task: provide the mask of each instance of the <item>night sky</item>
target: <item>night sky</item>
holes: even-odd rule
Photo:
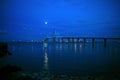
[[[46,36],[47,35],[52,35],[53,31],[53,29],[56,29],[56,35],[65,35],[84,36],[95,36],[99,37],[103,36],[112,37],[120,37],[120,0],[0,0],[0,41],[20,40],[40,40]]]

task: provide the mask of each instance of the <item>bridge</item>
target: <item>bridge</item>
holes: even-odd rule
[[[47,37],[42,41],[47,41],[48,43],[51,38],[52,40],[52,42],[69,42],[67,43],[72,42],[80,42],[80,38],[81,40],[82,38],[85,43],[87,39],[91,39],[93,43],[96,39],[97,39],[101,40],[99,39],[104,40],[105,43],[107,40],[120,40],[120,38],[116,38],[104,37],[80,37],[66,36],[54,36],[52,37]]]
[[[103,40],[104,42],[104,44],[105,48],[107,44],[107,40],[120,40],[120,38],[116,38],[104,37],[81,37],[67,36],[54,36],[50,37],[46,37],[43,41],[43,42],[47,42],[60,43],[80,43],[82,39],[83,43],[86,43],[88,38],[89,40],[93,41],[92,42],[93,47],[95,43],[95,40]]]
[[[120,40],[120,37],[87,37],[73,36],[56,36],[56,32],[54,28],[53,35],[49,37],[46,37],[43,41],[43,42],[47,42],[60,43],[80,43],[81,41],[85,44],[86,43],[88,39],[92,41],[92,45],[94,46],[95,42],[95,40],[103,40],[104,42],[104,44],[105,48],[107,44],[107,40]]]

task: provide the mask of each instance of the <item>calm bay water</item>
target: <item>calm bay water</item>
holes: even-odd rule
[[[94,46],[95,47],[93,47],[91,42],[89,42],[85,44],[83,43],[48,43],[46,48],[45,48],[43,43],[9,43],[9,50],[12,54],[12,56],[6,56],[0,59],[0,65],[2,66],[8,64],[17,65],[21,67],[22,67],[23,71],[35,72],[39,72],[45,69],[50,72],[52,73],[63,74],[76,74],[74,75],[85,74],[110,73],[119,73],[120,71],[120,47],[118,43],[114,42],[108,42],[106,47],[104,47],[104,43],[102,42],[96,42]]]

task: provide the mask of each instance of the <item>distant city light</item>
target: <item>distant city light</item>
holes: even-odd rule
[[[46,26],[48,23],[46,20],[45,22]]]

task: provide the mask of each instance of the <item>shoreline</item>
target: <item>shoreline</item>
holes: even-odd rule
[[[87,75],[77,76],[71,75],[67,75],[63,74],[65,75],[52,74],[45,72],[47,71],[39,72],[32,72],[32,73],[20,71],[21,72],[14,72],[10,74],[5,78],[2,79],[13,80],[119,80],[120,78],[119,76],[115,75],[114,76],[108,75],[103,75],[95,76]]]

